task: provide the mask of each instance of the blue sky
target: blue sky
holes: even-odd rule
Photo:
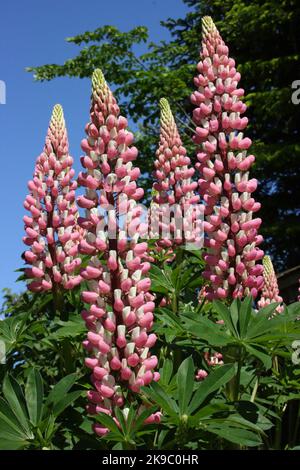
[[[112,24],[125,31],[139,25],[148,26],[151,40],[156,41],[168,38],[168,32],[160,26],[160,20],[184,16],[188,8],[179,0],[87,0],[83,1],[73,0],[25,0],[1,2],[0,54],[0,80],[6,83],[6,105],[0,104],[0,144],[1,174],[0,187],[1,215],[0,244],[1,248],[0,271],[0,291],[6,286],[18,292],[24,286],[14,284],[17,274],[13,271],[23,265],[20,256],[23,250],[22,238],[23,234],[23,201],[27,191],[27,181],[31,178],[35,159],[42,149],[51,111],[54,104],[59,103],[63,105],[68,128],[71,152],[77,163],[75,168],[79,170],[80,142],[84,135],[84,126],[88,118],[90,84],[88,79],[74,79],[62,78],[42,83],[34,82],[31,74],[24,71],[26,66],[41,65],[47,63],[61,63],[79,52],[79,47],[65,42],[65,38],[108,24]]]

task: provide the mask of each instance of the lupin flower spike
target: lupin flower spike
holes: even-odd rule
[[[263,265],[264,271],[263,269],[264,284],[263,286],[260,300],[258,302],[258,307],[262,308],[272,303],[277,302],[283,303],[283,298],[279,295],[279,291],[277,279],[272,262],[270,257],[266,255],[263,259]],[[276,309],[277,312],[280,313],[283,311],[283,306],[279,305]]]
[[[41,155],[37,158],[33,178],[28,184],[29,193],[24,202],[24,208],[30,212],[24,218],[26,236],[22,239],[28,247],[24,254],[25,261],[32,266],[25,269],[25,273],[31,281],[27,286],[31,291],[38,292],[52,289],[55,293],[59,286],[70,290],[81,282],[81,276],[76,273],[81,263],[81,259],[77,256],[79,243],[81,235],[81,231],[77,224],[78,212],[75,200],[75,190],[78,184],[73,180],[74,172],[72,168],[73,160],[69,153],[69,148],[66,128],[61,105],[55,105],[53,111],[49,126],[44,149]]]
[[[90,413],[95,414],[102,411],[114,416],[114,407],[122,407],[125,414],[126,406],[125,399],[130,400],[131,392],[139,392],[141,386],[149,384],[153,380],[158,380],[159,374],[153,371],[157,364],[157,357],[150,354],[150,350],[156,341],[156,335],[149,333],[153,323],[154,298],[149,291],[151,285],[150,278],[146,276],[151,266],[147,261],[147,243],[139,241],[145,229],[141,219],[141,211],[136,202],[143,196],[143,190],[137,187],[136,181],[141,171],[131,163],[137,158],[137,150],[133,145],[133,134],[127,130],[127,121],[120,113],[119,107],[100,70],[95,70],[92,79],[92,96],[90,120],[86,127],[87,138],[82,141],[82,148],[85,153],[81,160],[85,171],[79,175],[79,183],[87,189],[85,195],[78,198],[78,205],[86,209],[86,215],[80,222],[83,228],[87,229],[86,239],[81,242],[81,251],[91,256],[88,266],[82,270],[82,277],[87,281],[88,289],[82,293],[82,297],[87,306],[82,315],[89,331],[84,345],[89,355],[86,359],[86,364],[92,371],[91,379],[95,389],[88,392],[88,397],[91,403],[88,408]],[[98,435],[103,435],[109,430],[96,424],[94,428]]]
[[[196,125],[194,140],[198,147],[197,154],[198,162],[196,166],[200,172],[199,191],[205,203],[204,230],[206,236],[205,245],[208,249],[204,256],[206,263],[204,276],[210,283],[210,287],[206,290],[208,299],[234,297],[242,297],[251,293],[255,299],[263,284],[262,265],[255,263],[263,257],[263,251],[257,247],[263,240],[258,231],[262,219],[253,216],[260,208],[260,204],[255,201],[252,194],[257,186],[257,179],[249,179],[249,170],[256,158],[252,155],[246,155],[252,141],[243,135],[242,131],[247,125],[249,119],[240,116],[246,111],[246,106],[241,99],[245,91],[238,86],[241,76],[235,67],[235,62],[228,54],[228,49],[210,17],[204,17],[202,21],[203,38],[202,43],[201,59],[197,66],[198,74],[194,79],[197,90],[192,94],[191,101],[196,107],[193,112],[193,119]]]
[[[199,196],[194,192],[197,187],[197,182],[191,181],[195,171],[190,165],[191,162],[183,145],[171,110],[168,101],[163,97],[160,101],[161,114],[160,119],[160,139],[159,146],[156,152],[155,169],[154,174],[156,181],[153,185],[153,197],[151,207],[151,231],[154,238],[160,238],[158,245],[166,247],[170,247],[175,244],[182,244],[183,241],[196,243],[200,241],[200,225],[201,219],[200,215]]]

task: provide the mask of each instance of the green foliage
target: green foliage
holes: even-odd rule
[[[27,372],[27,379],[24,389],[21,385],[20,382],[10,375],[6,375],[3,382],[3,398],[0,398],[0,449],[54,449],[56,448],[55,441],[56,435],[59,431],[60,424],[57,420],[63,412],[77,399],[82,395],[82,389],[67,393],[78,377],[76,376],[67,376],[55,385],[50,392],[46,399],[44,395],[43,379],[37,369],[31,367]]]
[[[264,433],[258,424],[258,409],[255,423],[245,419],[238,413],[233,404],[227,403],[222,392],[223,386],[232,379],[236,372],[234,364],[227,364],[216,368],[201,384],[196,384],[194,379],[195,369],[191,355],[181,363],[176,375],[171,380],[171,385],[162,380],[160,384],[154,383],[144,390],[146,395],[164,411],[162,437],[157,439],[161,442],[165,442],[167,438],[171,439],[171,444],[181,448],[189,448],[192,441],[202,448],[209,448],[212,440],[211,434],[217,435],[220,447],[227,445],[222,440],[233,443],[251,447],[261,445],[261,437]],[[165,367],[169,368],[168,362],[161,372],[163,376]],[[243,402],[244,410],[248,403]],[[171,447],[169,442],[166,447]]]
[[[159,358],[160,380],[143,388],[141,395],[130,400],[130,405],[123,414],[117,407],[115,413],[118,423],[104,413],[89,418],[85,409],[87,401],[84,391],[91,388],[89,375],[85,368],[81,342],[85,335],[85,328],[79,313],[81,309],[80,289],[65,293],[63,301],[66,320],[62,321],[54,305],[51,293],[39,294],[26,293],[17,296],[7,293],[0,323],[0,340],[5,342],[7,352],[6,363],[0,365],[0,379],[3,385],[0,394],[0,444],[3,449],[247,449],[255,447],[261,449],[294,449],[300,442],[299,416],[300,390],[300,368],[292,362],[293,342],[300,337],[300,302],[289,305],[282,314],[274,315],[277,304],[272,304],[257,312],[250,297],[242,301],[209,303],[198,299],[203,265],[201,252],[178,249],[172,261],[160,254],[150,270],[157,304],[153,329],[159,339],[153,351]],[[92,430],[92,423],[98,423],[111,431],[100,439]],[[216,353],[222,354],[222,362],[210,366],[206,358]],[[161,413],[161,422],[150,424],[143,423],[153,413]],[[198,369],[205,370],[209,375],[201,382],[196,379]]]

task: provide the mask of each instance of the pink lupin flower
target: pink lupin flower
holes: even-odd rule
[[[201,381],[203,381],[208,375],[207,371],[206,371],[203,369],[199,369],[197,372],[196,376],[196,380]]]
[[[204,358],[208,365],[209,366],[213,366],[222,365],[224,364],[223,360],[223,356],[221,353],[217,352],[216,352],[213,354],[212,354],[207,351],[207,352],[204,353]]]
[[[264,256],[263,261],[263,269],[264,267],[263,274],[264,282],[261,294],[261,298],[258,302],[258,307],[262,308],[272,303],[277,302],[283,303],[283,298],[279,295],[279,291],[277,279],[271,259],[269,256]],[[283,307],[284,306],[280,305],[276,308],[276,312],[280,313],[283,311]]]
[[[140,171],[132,165],[137,156],[137,150],[133,145],[133,134],[127,130],[127,121],[120,113],[119,107],[100,70],[95,70],[92,79],[92,96],[90,120],[86,127],[87,138],[82,141],[82,148],[86,154],[81,160],[85,171],[79,175],[79,183],[86,188],[85,195],[78,198],[78,204],[86,209],[85,217],[80,220],[81,226],[87,230],[86,238],[80,244],[81,252],[89,254],[90,260],[87,267],[83,269],[81,275],[87,281],[88,289],[82,293],[82,299],[88,305],[82,314],[89,331],[84,346],[89,354],[85,364],[92,370],[92,381],[95,389],[88,392],[88,398],[95,406],[94,413],[102,411],[112,415],[114,406],[123,407],[128,390],[138,393],[141,386],[147,385],[153,380],[158,380],[159,374],[154,371],[158,359],[149,351],[156,341],[156,335],[150,332],[153,322],[154,301],[150,291],[151,283],[147,274],[151,266],[147,260],[147,243],[140,240],[145,230],[141,217],[142,213],[137,201],[143,196],[143,191],[135,184]],[[105,434],[106,430],[99,426],[94,430],[100,435]]]
[[[198,206],[199,196],[194,192],[197,187],[197,182],[192,181],[195,170],[190,166],[191,162],[183,145],[172,113],[168,102],[164,97],[160,101],[161,114],[160,119],[160,139],[159,146],[156,152],[155,169],[154,174],[156,181],[153,185],[153,197],[151,207],[151,235],[154,238],[160,238],[158,245],[167,248],[177,244],[182,244],[183,241],[197,243],[201,241],[200,233],[201,223],[201,217],[200,210],[202,206]]]
[[[242,131],[247,125],[248,119],[242,116],[247,107],[241,99],[245,91],[238,86],[241,76],[235,67],[235,62],[228,54],[228,49],[210,17],[204,17],[202,21],[203,36],[201,58],[197,66],[198,74],[194,80],[197,90],[192,95],[191,100],[194,105],[193,118],[196,125],[194,140],[198,147],[197,154],[198,162],[196,166],[200,173],[199,190],[205,204],[204,231],[206,236],[205,245],[208,249],[204,256],[206,263],[204,277],[211,283],[207,291],[207,298],[242,297],[251,293],[254,299],[263,285],[262,266],[255,263],[263,257],[263,251],[257,247],[262,241],[262,237],[257,233],[262,220],[254,216],[261,206],[254,199],[252,194],[257,186],[257,181],[249,178],[249,170],[256,158],[252,155],[248,155],[247,151],[251,144],[251,140],[243,135]]]
[[[71,289],[80,283],[81,277],[77,272],[82,260],[77,256],[79,244],[82,232],[77,225],[78,212],[75,200],[75,191],[77,184],[73,179],[74,171],[72,167],[73,159],[69,154],[69,147],[62,106],[56,105],[53,110],[43,151],[36,161],[33,179],[28,182],[29,193],[24,202],[25,209],[29,211],[29,215],[24,216],[25,230],[26,234],[23,240],[28,247],[24,254],[24,259],[31,266],[25,269],[25,273],[31,281],[27,287],[32,291],[37,292],[51,290],[56,291],[59,285],[67,289]]]

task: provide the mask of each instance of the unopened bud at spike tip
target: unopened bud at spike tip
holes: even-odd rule
[[[92,90],[97,92],[98,90],[103,88],[106,84],[105,78],[103,73],[101,69],[95,69],[92,76]]]
[[[264,281],[260,300],[258,302],[258,307],[262,308],[271,303],[278,302],[282,303],[283,300],[279,293],[278,283],[275,271],[270,256],[266,255],[263,259],[263,279]],[[277,314],[283,312],[283,306],[279,305],[276,309]]]

